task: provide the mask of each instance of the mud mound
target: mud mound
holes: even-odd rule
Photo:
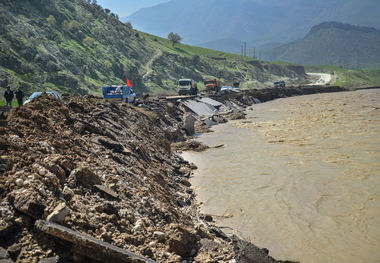
[[[40,259],[57,256],[62,259],[89,262],[95,261],[75,254],[75,249],[67,250],[67,245],[35,229],[34,224],[35,219],[45,219],[154,260],[162,262],[179,262],[183,260],[203,262],[216,258],[221,261],[227,261],[233,258],[233,248],[222,239],[216,237],[204,222],[196,220],[197,212],[193,205],[193,195],[186,178],[191,167],[180,157],[171,151],[170,142],[184,136],[179,123],[180,118],[172,106],[156,103],[158,108],[164,110],[154,113],[131,105],[110,103],[91,96],[86,98],[65,96],[60,101],[45,95],[41,95],[25,106],[12,110],[0,124],[0,193],[1,201],[0,218],[0,246],[8,249],[9,257],[20,262],[36,262]],[[218,243],[217,248],[212,250],[204,249],[201,243],[203,239]]]

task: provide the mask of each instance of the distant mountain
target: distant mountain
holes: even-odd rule
[[[373,28],[356,26],[334,22],[326,22],[313,27],[307,35],[302,39],[281,46],[273,49],[266,54],[265,58],[272,60],[280,60],[305,65],[326,65],[341,66],[351,68],[361,68],[380,67],[380,30]]]
[[[204,47],[230,51],[232,42],[236,42],[235,51],[240,52],[240,45],[244,40],[250,46],[268,43],[285,43],[303,37],[312,26],[327,21],[333,21],[380,28],[380,0],[374,0],[265,0],[174,0],[149,8],[145,8],[135,13],[127,18],[137,29],[157,35],[165,37],[172,31],[181,34],[185,43],[196,44]]]

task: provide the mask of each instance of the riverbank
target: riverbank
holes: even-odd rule
[[[202,212],[214,215],[218,225],[233,233],[237,233],[261,247],[267,247],[272,257],[307,262],[376,262],[380,259],[378,230],[380,200],[376,194],[380,183],[378,179],[380,158],[378,150],[379,142],[379,90],[372,89],[353,92],[322,94],[300,97],[281,99],[253,106],[253,110],[247,112],[247,119],[215,127],[212,133],[203,135],[196,140],[209,146],[223,144],[223,149],[210,149],[203,153],[187,153],[184,158],[197,164],[198,169],[191,181],[198,199],[202,204]]]
[[[194,166],[185,161],[171,147],[171,143],[189,140],[183,125],[186,108],[164,99],[149,97],[140,100],[138,106],[111,103],[92,96],[84,97],[64,96],[59,101],[43,95],[21,108],[0,114],[1,165],[0,192],[1,201],[0,244],[3,257],[19,262],[38,262],[43,259],[83,262],[114,261],[113,256],[117,257],[117,247],[127,252],[119,262],[148,262],[154,260],[161,262],[215,262],[253,262],[275,262],[266,252],[240,240],[228,238],[219,228],[208,222],[210,218],[201,215],[194,201],[194,194],[188,179]],[[338,87],[298,87],[282,89],[252,90],[234,94],[215,95],[210,97],[220,101],[227,99],[243,107],[251,105],[257,99],[265,101],[280,97],[322,92],[343,91]],[[106,254],[90,254],[91,248],[83,248],[67,236],[69,231],[73,236],[83,233],[105,243],[98,244],[115,246]],[[60,235],[45,231],[38,220],[47,220],[71,230]],[[202,120],[197,127],[204,128]]]

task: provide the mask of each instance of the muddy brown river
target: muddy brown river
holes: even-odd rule
[[[213,133],[203,134],[198,140],[210,146],[224,144],[224,148],[210,149],[201,153],[187,152],[183,154],[186,159],[195,163],[199,167],[191,181],[202,207],[204,213],[214,215],[218,225],[222,227],[228,232],[236,233],[259,246],[268,248],[271,256],[277,259],[298,261],[307,263],[322,262],[369,263],[380,262],[380,90],[363,90],[361,91],[314,95],[280,99],[266,103],[254,105],[252,111],[248,111],[248,119],[241,121],[232,121],[227,124],[216,126]]]

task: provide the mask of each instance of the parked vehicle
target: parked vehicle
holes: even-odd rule
[[[102,88],[103,94],[104,99],[111,101],[119,101],[123,102],[134,103],[136,98],[136,94],[134,93],[132,88],[126,85],[115,85],[111,86],[106,86]]]
[[[221,87],[220,91],[223,92],[230,92],[228,91],[238,92],[242,90],[238,87],[232,86],[224,86],[222,87]]]
[[[40,96],[43,92],[34,92],[24,103],[24,105],[28,103],[33,99],[36,97]],[[60,98],[58,94],[55,92],[49,92],[49,91],[45,93],[57,99],[59,99]]]
[[[232,90],[234,88],[231,86],[225,86],[221,87],[220,91]]]
[[[197,83],[193,80],[191,79],[180,79],[178,82],[178,95],[197,95],[198,93]]]
[[[279,82],[274,82],[274,87],[277,88],[281,87],[285,88],[286,86],[285,81],[277,81]]]
[[[215,79],[207,79],[209,80],[205,80],[204,83],[205,87],[205,91],[214,91],[219,92],[221,88],[221,82],[219,80]]]

